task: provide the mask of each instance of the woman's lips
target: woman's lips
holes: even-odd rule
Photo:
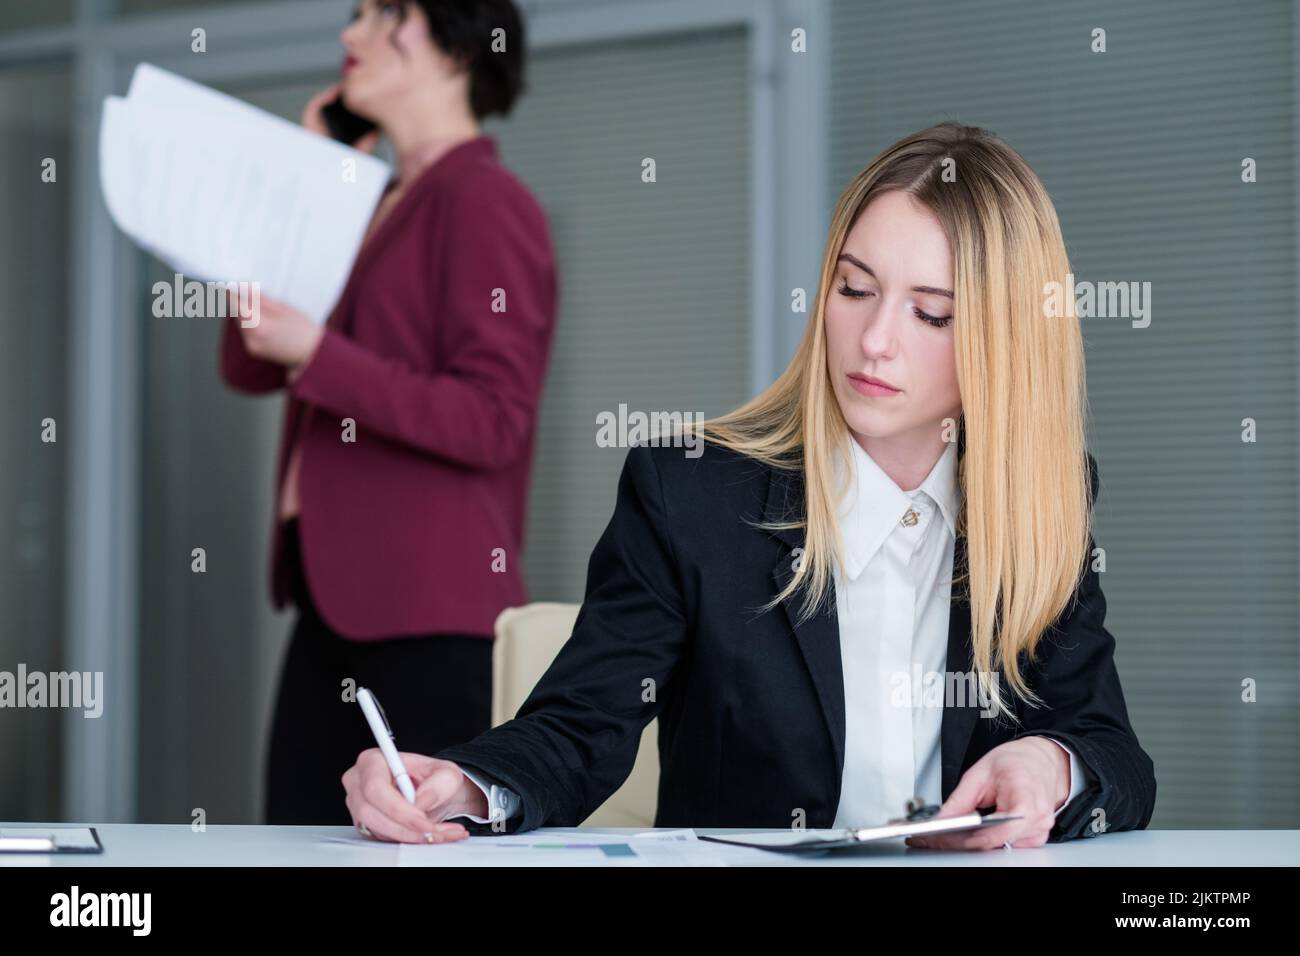
[[[881,380],[868,376],[861,376],[850,374],[848,378],[853,388],[861,394],[876,397],[886,397],[900,395],[902,391],[886,384]]]
[[[347,73],[356,66],[358,62],[356,58],[350,55],[344,57],[342,68],[342,72]]]

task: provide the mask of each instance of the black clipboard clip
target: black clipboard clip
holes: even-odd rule
[[[913,797],[906,802],[904,816],[889,820],[888,824],[912,823],[932,819],[939,813],[941,806],[937,804],[927,804],[921,797]]]
[[[936,804],[926,804],[921,797],[913,797],[906,802],[905,809],[905,815],[888,821],[889,824],[900,824],[920,822],[936,818],[942,807]],[[983,807],[976,810],[984,817],[991,817],[997,815],[996,807]]]

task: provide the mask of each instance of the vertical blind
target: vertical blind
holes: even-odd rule
[[[65,61],[11,68],[0,73],[0,174],[7,185],[0,196],[0,289],[4,289],[0,341],[0,668],[18,682],[20,666],[30,674],[76,669],[62,653],[65,550],[64,485],[75,426],[66,413],[68,261],[71,240],[69,190],[74,170],[67,158],[72,131],[67,113],[73,100],[72,69]],[[56,819],[60,812],[62,709],[0,709],[0,766],[7,769],[0,791],[0,819]],[[55,182],[42,181],[45,158],[55,159]],[[46,418],[55,420],[55,442],[42,441]]]

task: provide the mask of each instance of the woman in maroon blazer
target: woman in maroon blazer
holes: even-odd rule
[[[350,824],[341,795],[341,775],[373,740],[350,691],[361,685],[375,690],[404,749],[431,753],[490,727],[491,639],[497,612],[526,600],[519,568],[538,405],[554,326],[557,289],[549,231],[543,211],[529,191],[498,160],[495,143],[477,125],[486,114],[507,113],[522,88],[524,38],[520,19],[511,0],[387,3],[364,0],[341,36],[346,52],[341,83],[311,101],[303,124],[324,133],[321,108],[340,93],[348,110],[375,123],[394,145],[398,173],[377,210],[340,301],[324,328],[287,306],[263,299],[255,322],[228,319],[221,348],[221,375],[232,388],[252,395],[287,389],[288,398],[276,474],[276,512],[272,533],[271,590],[275,607],[293,600],[299,613],[283,668],[270,739],[266,799],[267,823]]]

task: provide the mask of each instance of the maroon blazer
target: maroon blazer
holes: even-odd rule
[[[414,180],[362,248],[317,350],[288,392],[276,474],[271,553],[271,596],[277,609],[289,601],[289,580],[278,503],[294,434],[301,430],[298,523],[307,583],[326,623],[341,635],[360,640],[445,632],[492,636],[494,619],[503,608],[527,602],[520,565],[538,408],[556,317],[557,281],[545,212],[527,188],[499,163],[494,139],[483,135],[453,147]],[[225,325],[220,360],[221,377],[237,391],[258,395],[287,387],[286,367],[250,356],[233,317]],[[355,420],[355,443],[343,441],[344,419]]]

